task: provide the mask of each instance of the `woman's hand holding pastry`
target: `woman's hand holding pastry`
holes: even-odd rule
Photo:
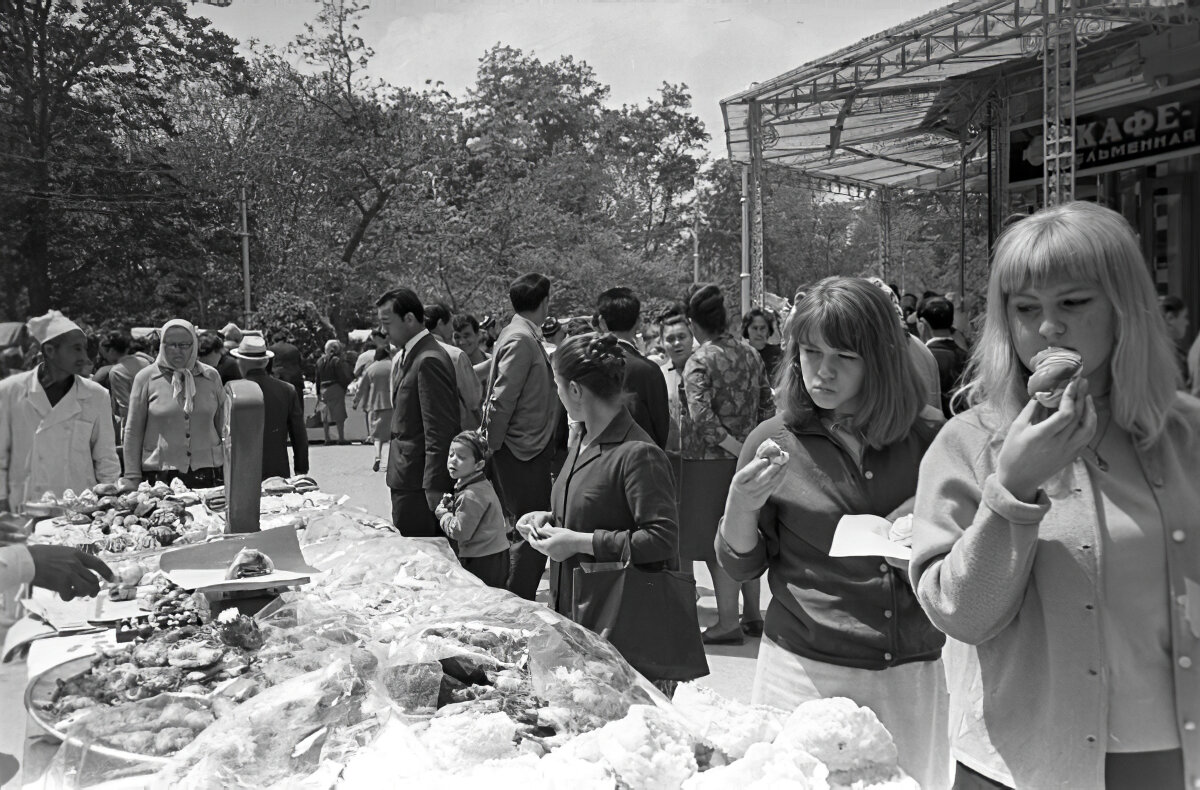
[[[529,541],[531,537],[538,537],[541,530],[548,524],[553,524],[553,514],[549,511],[534,511],[521,516],[515,524],[516,529],[523,539]]]
[[[760,447],[754,459],[735,474],[729,492],[726,511],[756,512],[761,509],[772,494],[778,490],[786,475],[788,456],[774,441],[768,439]]]
[[[1095,435],[1097,423],[1095,407],[1087,392],[1087,380],[1082,378],[1072,381],[1067,387],[1058,410],[1036,423],[1034,419],[1047,410],[1032,398],[1013,422],[1006,437],[997,460],[997,481],[1017,499],[1031,503],[1044,483],[1074,461]]]
[[[587,533],[582,533],[563,528],[546,525],[541,527],[538,531],[538,536],[530,536],[526,538],[527,542],[537,550],[546,555],[552,560],[560,562],[578,554],[587,554],[591,552],[591,535]]]

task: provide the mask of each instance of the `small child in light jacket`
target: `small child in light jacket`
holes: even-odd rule
[[[454,494],[446,494],[435,511],[441,530],[453,541],[457,542],[457,552],[462,566],[491,587],[505,588],[509,570],[509,549],[506,524],[500,502],[494,488],[484,475],[488,446],[479,431],[464,431],[451,440],[446,466],[455,483]]]

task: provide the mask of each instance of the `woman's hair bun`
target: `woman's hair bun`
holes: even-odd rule
[[[728,317],[724,302],[724,297],[719,287],[714,284],[692,285],[687,302],[687,316],[708,332],[721,332],[728,328]]]
[[[615,335],[610,332],[593,338],[588,344],[585,354],[587,360],[594,363],[605,363],[616,360],[624,364],[624,351]]]

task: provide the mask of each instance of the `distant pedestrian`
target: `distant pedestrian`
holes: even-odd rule
[[[391,421],[393,409],[392,392],[392,357],[390,349],[385,346],[376,349],[370,354],[372,361],[365,369],[359,380],[359,385],[355,400],[355,407],[365,412],[368,417],[368,433],[375,446],[375,455],[372,469],[376,472],[380,471],[382,448],[390,442]]]
[[[325,444],[330,444],[330,425],[335,426],[339,444],[346,444],[344,426],[347,418],[346,399],[347,388],[352,380],[352,372],[344,360],[342,344],[336,340],[330,340],[325,343],[324,353],[317,362],[315,380]]]
[[[263,337],[245,334],[239,346],[231,351],[231,356],[236,359],[244,379],[258,385],[262,393],[264,406],[263,427],[262,480],[271,477],[289,477],[291,473],[288,461],[287,448],[290,437],[296,474],[307,474],[309,470],[307,433],[304,423],[303,408],[293,386],[277,379],[267,373],[267,366],[275,355],[267,348]]]
[[[42,361],[35,369],[13,375],[0,382],[0,512],[19,510],[27,501],[35,501],[48,492],[60,496],[65,489],[81,490],[101,482],[114,483],[121,473],[116,451],[110,395],[104,388],[82,375],[87,358],[86,337],[80,327],[56,310],[28,321],[29,332],[40,345]]]
[[[473,429],[478,427],[480,422],[481,389],[472,364],[464,352],[453,343],[453,316],[448,306],[442,303],[425,305],[425,327],[434,337],[450,358],[455,370],[456,388],[460,425],[465,429]]]
[[[969,353],[960,347],[954,337],[954,307],[949,301],[941,297],[934,297],[923,302],[918,316],[932,336],[926,341],[926,346],[933,354],[939,368],[941,401],[941,408],[946,419],[952,416],[953,399],[960,386],[960,381],[969,360]]]
[[[493,487],[484,474],[487,457],[487,444],[477,430],[460,432],[451,442],[446,466],[454,482],[454,492],[444,497],[435,512],[441,529],[457,546],[457,553],[462,566],[489,586],[504,589],[509,570],[509,548],[506,524],[501,504]]]
[[[623,390],[626,394],[626,405],[635,421],[661,449],[666,447],[670,430],[670,415],[669,398],[666,383],[658,366],[643,355],[637,344],[637,336],[641,328],[641,303],[632,290],[623,286],[605,290],[597,299],[597,312],[601,331],[615,336],[625,352]]]
[[[775,334],[777,326],[774,316],[762,308],[756,307],[749,310],[742,318],[741,335],[762,357],[769,379],[774,381],[782,355],[781,346],[769,342],[771,336]]]
[[[528,512],[549,510],[552,464],[554,453],[553,439],[556,395],[550,360],[540,342],[540,325],[549,313],[551,281],[543,275],[530,273],[517,278],[510,286],[509,294],[515,315],[498,337],[494,350],[484,405],[482,428],[492,454],[493,478],[505,510],[514,520]],[[526,542],[516,546],[508,589],[524,599],[533,600],[546,566],[546,557]]]
[[[290,384],[295,388],[303,406],[304,402],[304,380],[302,368],[302,356],[300,351],[294,344],[290,335],[285,330],[278,330],[272,334],[272,342],[270,349],[274,356],[270,368],[273,375],[280,380]]]

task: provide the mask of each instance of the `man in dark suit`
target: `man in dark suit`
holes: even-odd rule
[[[506,514],[515,519],[529,512],[548,510],[550,501],[555,406],[557,397],[550,361],[541,343],[540,328],[549,311],[550,280],[539,274],[527,274],[512,282],[509,293],[515,315],[496,340],[484,399],[482,427],[492,453],[493,480]],[[533,600],[546,565],[546,557],[523,541],[514,549],[508,589],[522,598]]]
[[[396,349],[392,376],[393,410],[386,482],[391,490],[393,522],[402,535],[413,537],[437,537],[442,535],[433,512],[444,494],[454,489],[446,464],[450,442],[460,429],[454,368],[449,357],[425,327],[422,300],[409,288],[397,288],[386,293],[376,302],[379,323]]]
[[[600,294],[597,304],[598,321],[602,332],[610,332],[617,337],[626,354],[624,391],[629,395],[627,405],[635,421],[653,440],[660,448],[666,448],[670,427],[670,407],[666,382],[658,365],[646,358],[637,346],[636,337],[641,322],[640,302],[631,289],[617,286]]]
[[[245,334],[238,346],[230,352],[232,358],[236,359],[242,378],[257,384],[262,392],[264,405],[262,467],[262,479],[290,476],[287,448],[289,436],[293,448],[294,466],[296,474],[307,474],[309,470],[307,432],[304,425],[303,412],[299,396],[291,384],[281,381],[268,374],[267,367],[274,355],[267,347],[263,337]]]

